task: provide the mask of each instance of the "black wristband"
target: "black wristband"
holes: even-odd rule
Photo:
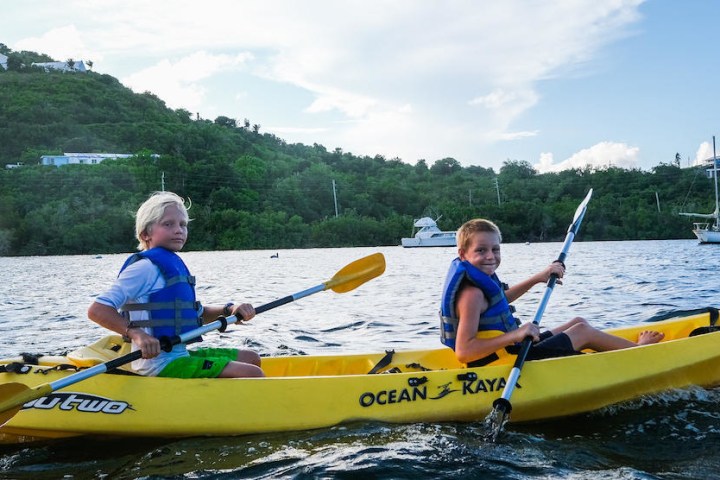
[[[225,305],[223,309],[223,315],[227,317],[228,316],[231,314],[230,307],[234,306],[234,303],[230,302]]]

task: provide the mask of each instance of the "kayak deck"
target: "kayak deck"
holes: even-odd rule
[[[262,357],[262,366],[266,377],[292,377],[354,375],[365,375],[379,363],[387,354],[379,353],[363,354]],[[639,324],[633,326],[612,328],[604,331],[631,341],[636,341],[641,332],[647,330],[657,330],[664,334],[663,342],[679,339],[688,338],[692,332],[710,325],[712,321],[711,313],[702,312],[681,319]],[[40,365],[50,366],[63,362],[70,363],[79,367],[89,367],[112,360],[130,352],[130,344],[126,342],[118,335],[111,335],[101,339],[93,344],[70,353],[65,357],[40,357]],[[452,349],[442,347],[437,349],[400,351],[393,353],[391,362],[381,370],[410,371],[437,370],[466,368],[465,364],[458,362]],[[502,353],[499,358],[488,365],[510,365],[514,363],[516,355]],[[120,369],[132,371],[127,365]],[[595,353],[589,349],[583,353]]]
[[[262,357],[262,367],[267,378],[289,377],[366,375],[386,356],[392,357],[392,363],[380,370],[398,369],[409,371],[435,370],[466,367],[457,361],[453,351],[447,348],[436,349],[365,354],[294,356]],[[112,360],[131,351],[129,345],[118,335],[111,335],[101,339],[93,344],[70,353],[65,357],[40,357],[42,365],[51,366],[63,361],[79,367],[89,367]],[[124,370],[131,371],[129,366],[124,366]]]

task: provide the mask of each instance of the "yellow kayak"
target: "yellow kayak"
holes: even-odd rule
[[[489,366],[469,368],[457,362],[450,348],[344,355],[298,356],[263,358],[264,379],[177,379],[142,377],[123,370],[97,375],[24,404],[0,429],[0,440],[7,442],[86,435],[171,437],[190,436],[224,436],[321,428],[354,421],[410,422],[481,421],[492,411],[492,402],[501,395],[515,358],[508,354]],[[608,330],[635,341],[640,330],[652,329],[666,333],[663,342],[624,350],[526,362],[512,398],[511,422],[524,422],[579,414],[668,389],[720,384],[720,333],[714,330],[718,310],[710,309],[701,313],[690,313],[667,320]],[[95,344],[62,357],[40,357],[39,366],[20,358],[0,359],[0,387],[32,387],[68,376],[83,368],[110,360],[127,349],[118,336],[108,336]]]

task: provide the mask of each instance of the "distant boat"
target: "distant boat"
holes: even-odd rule
[[[415,220],[413,231],[413,237],[409,238],[402,238],[401,245],[406,248],[417,247],[449,247],[456,246],[456,231],[441,231],[437,226],[437,221],[440,217],[434,220],[428,216]]]
[[[718,172],[719,168],[718,161],[715,150],[715,136],[713,136],[713,151],[712,168],[707,170],[713,174],[715,190],[715,208],[714,212],[709,214],[689,213],[682,212],[681,215],[696,217],[701,218],[713,219],[715,221],[711,226],[710,222],[695,222],[693,225],[693,232],[701,243],[706,244],[720,244],[720,226],[719,222],[720,212],[720,203],[718,193]]]

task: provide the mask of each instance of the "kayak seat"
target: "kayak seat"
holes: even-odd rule
[[[90,367],[113,360],[121,356],[131,352],[131,347],[129,342],[125,342],[120,335],[109,335],[88,346],[82,347],[74,351],[67,354],[67,358],[70,363],[79,367]],[[118,368],[131,372],[133,371],[128,364]]]

